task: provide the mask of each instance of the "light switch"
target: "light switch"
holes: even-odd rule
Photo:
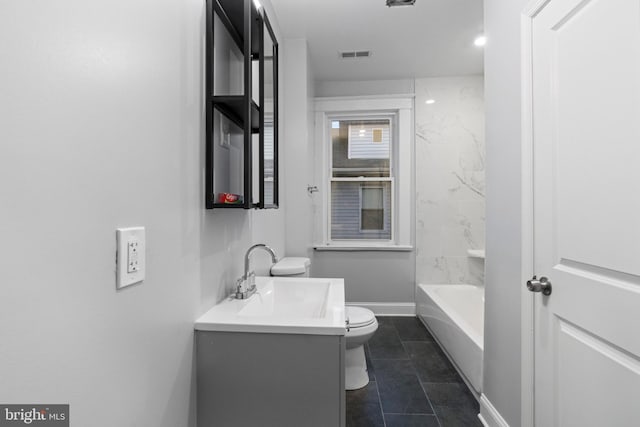
[[[143,281],[145,277],[145,227],[131,227],[129,228],[119,228],[116,233],[117,239],[117,255],[116,259],[117,281],[116,285],[118,289]]]

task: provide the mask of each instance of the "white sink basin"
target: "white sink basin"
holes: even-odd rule
[[[194,329],[204,331],[250,332],[263,333],[287,333],[321,335],[345,335],[344,294],[344,279],[263,277],[256,277],[257,292],[245,301],[229,297],[213,307],[196,321]]]
[[[269,317],[278,316],[283,316],[294,319],[302,319],[321,318],[325,316],[330,287],[330,282],[326,280],[272,280],[267,282],[246,304],[238,313],[239,316]]]

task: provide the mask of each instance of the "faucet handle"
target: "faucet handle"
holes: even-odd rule
[[[245,278],[241,277],[236,280],[235,294],[231,294],[237,299],[243,299],[244,297],[245,292],[243,288],[244,288]]]
[[[255,271],[252,271],[247,273],[246,281],[247,283],[247,287],[248,289],[252,289],[255,288],[255,280],[256,274],[255,276]]]
[[[236,299],[246,299],[253,295],[257,290],[255,283],[255,272],[250,272],[245,276],[240,277],[236,282],[236,290],[234,295]]]

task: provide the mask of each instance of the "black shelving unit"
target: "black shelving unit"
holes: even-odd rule
[[[251,123],[251,133],[257,133],[260,131],[260,110],[255,102],[251,101],[251,112],[248,117],[245,108],[245,103],[246,101],[244,96],[230,96],[212,96],[213,106],[242,129],[247,121]]]
[[[264,209],[269,208],[279,208],[279,192],[278,177],[279,173],[278,164],[278,84],[278,44],[273,30],[267,16],[264,14],[260,50],[263,56],[260,62],[260,75],[265,77],[265,64],[269,59],[272,67],[272,87],[270,97],[272,101],[273,117],[271,117],[273,153],[272,167],[273,182],[272,194],[270,200],[266,195],[266,177],[268,166],[266,160],[266,152],[265,131],[261,132],[260,137],[260,169],[259,192],[260,196],[259,207]],[[266,101],[265,85],[260,85],[260,105],[266,106],[265,99]],[[265,107],[259,111],[261,128],[264,130],[266,124]],[[268,44],[270,49],[264,46]]]
[[[264,112],[261,108],[264,104],[264,37],[266,16],[258,10],[252,0],[206,0],[206,167],[205,204],[207,209],[222,208],[258,208],[277,207],[277,203],[264,204]],[[219,203],[217,197],[220,192],[225,192],[216,187],[216,151],[221,152],[215,141],[223,136],[215,126],[214,114],[219,114],[243,131],[242,157],[242,186],[237,178],[235,186],[227,182],[227,186],[242,187],[242,203]],[[222,30],[214,28],[221,23],[226,32],[224,43],[232,40],[242,56],[242,93],[234,94],[220,94],[214,93],[216,74],[214,53],[215,37]],[[258,61],[260,92],[257,104],[253,99],[253,72],[255,61]],[[259,166],[253,164],[254,138],[255,134],[259,134],[258,145],[260,160]],[[253,173],[259,173],[259,200],[253,200]],[[275,40],[273,32],[267,22],[269,34]],[[225,165],[228,169],[235,166]]]

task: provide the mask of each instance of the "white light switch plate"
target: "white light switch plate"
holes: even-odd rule
[[[143,281],[145,277],[145,227],[131,227],[129,228],[118,228],[116,232],[117,240],[117,257],[116,261],[117,265],[117,281],[116,285],[118,289]]]

